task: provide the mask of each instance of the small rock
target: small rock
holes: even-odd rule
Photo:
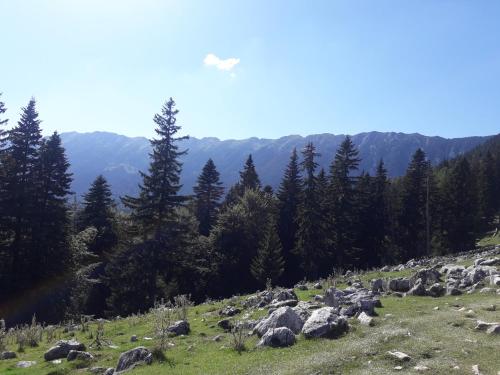
[[[314,284],[313,287],[315,289],[321,289],[323,288],[321,283],[318,282]]]
[[[361,314],[359,314],[358,318],[357,318],[360,323],[361,324],[367,326],[372,326],[374,325],[374,321],[373,318],[368,315],[364,312],[361,312]]]
[[[83,351],[72,350],[68,353],[67,357],[67,361],[79,360],[84,361],[89,361],[94,359],[93,355],[87,352]]]
[[[219,315],[226,316],[233,316],[238,314],[242,311],[241,310],[235,307],[231,306],[228,306],[224,308],[219,312]]]
[[[103,375],[113,375],[115,373],[115,369],[113,368],[108,368],[104,373]]]
[[[151,365],[152,359],[152,355],[150,351],[144,347],[138,347],[133,349],[132,349],[125,352],[120,355],[116,368],[116,372],[124,371],[130,368],[139,362],[144,362]]]
[[[475,375],[481,375],[481,373],[479,369],[479,366],[477,365],[473,365],[472,368],[472,373]]]
[[[178,321],[177,321],[167,328],[167,332],[168,332],[173,335],[177,336],[182,335],[186,335],[190,332],[190,327],[188,322],[184,320],[180,320]]]
[[[132,335],[130,339],[131,342],[137,342],[138,340],[137,336],[136,335]]]
[[[426,366],[422,365],[418,365],[414,367],[414,370],[418,372],[423,372],[428,370],[430,369]]]
[[[475,312],[474,310],[470,309],[465,313],[466,318],[467,317],[474,317],[476,313]]]
[[[295,287],[296,289],[304,291],[308,290],[308,289],[307,285],[303,284],[297,284]]]
[[[9,351],[5,351],[1,353],[0,354],[0,360],[4,360],[13,359],[17,357],[17,354],[15,352]]]
[[[37,364],[37,362],[35,361],[21,361],[16,364],[16,367],[21,368],[28,368]]]
[[[401,366],[396,366],[395,365],[394,370],[398,371],[403,370],[403,367]]]
[[[218,342],[222,340],[221,339],[224,337],[221,335],[215,335],[217,336],[213,337],[212,341]]]
[[[388,351],[388,353],[391,357],[404,362],[412,360],[410,359],[412,358],[408,355],[402,352],[396,351]]]
[[[52,360],[51,363],[54,364],[61,364],[62,362],[62,360],[60,359],[55,359],[57,360]]]
[[[496,335],[500,334],[500,324],[490,326],[487,330],[487,333],[491,335]]]
[[[219,327],[226,331],[230,331],[233,327],[233,324],[230,319],[222,319],[224,320],[220,320],[217,324]]]

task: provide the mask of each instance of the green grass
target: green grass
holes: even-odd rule
[[[492,234],[494,233],[489,233],[479,240],[478,245],[481,246],[487,246],[500,245],[500,233],[498,233],[495,235]]]
[[[247,350],[238,355],[230,346],[230,334],[223,332],[217,325],[219,309],[228,304],[229,300],[195,306],[190,309],[188,319],[191,325],[191,332],[188,336],[169,339],[173,346],[165,352],[167,361],[135,368],[130,374],[180,374],[184,375],[215,374],[382,374],[398,373],[393,369],[398,364],[386,355],[387,350],[400,350],[411,356],[412,360],[404,366],[404,373],[417,373],[412,369],[416,364],[428,366],[431,374],[448,374],[454,366],[459,366],[460,370],[452,370],[453,374],[470,374],[472,365],[478,364],[483,374],[496,374],[500,369],[500,339],[474,330],[476,318],[488,321],[500,321],[499,296],[475,293],[456,297],[444,297],[436,299],[429,297],[382,298],[383,308],[378,309],[374,327],[361,326],[354,320],[350,320],[351,328],[348,334],[336,340],[307,340],[299,335],[296,345],[286,349],[256,348],[257,337],[250,337],[246,344]],[[106,348],[102,350],[88,349],[97,357],[93,366],[114,367],[121,352],[140,345],[152,348],[157,342],[144,340],[145,336],[153,337],[152,321],[146,316],[136,319],[124,319],[106,323],[106,335],[118,349]],[[50,344],[43,342],[38,348],[28,348],[14,360],[0,361],[0,374],[67,374],[87,373],[64,359],[60,365],[43,362],[43,354]],[[377,277],[408,276],[408,271],[397,273],[384,273],[370,272],[359,276],[364,282]],[[300,300],[309,300],[316,294],[324,294],[322,290],[297,291]],[[33,360],[39,362],[36,366],[26,369],[16,369],[15,364],[20,360]],[[476,311],[475,319],[466,318],[463,312],[457,311],[460,306]],[[267,309],[257,309],[250,312],[251,319],[267,315]],[[75,337],[88,345],[91,341],[87,333],[77,332]],[[497,311],[486,311],[486,307],[497,303]],[[217,342],[212,340],[215,335],[223,335],[222,341]],[[129,337],[134,334],[140,339],[132,344]],[[244,311],[233,319],[237,320],[249,312]],[[231,300],[239,305],[243,298]],[[68,334],[61,334],[61,338],[69,338]]]

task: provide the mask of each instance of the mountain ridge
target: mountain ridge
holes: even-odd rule
[[[216,137],[190,138],[180,142],[180,147],[188,150],[188,154],[181,158],[184,164],[181,179],[183,185],[182,194],[191,193],[197,177],[208,158],[212,158],[221,174],[221,180],[226,188],[237,181],[239,172],[248,154],[252,154],[263,184],[269,184],[275,188],[278,186],[293,147],[299,150],[308,142],[313,142],[321,156],[317,157],[320,168],[327,168],[334,156],[336,150],[346,135],[340,134],[323,133],[305,136],[297,135],[289,135],[274,139],[253,137],[245,139],[230,139],[222,140]],[[85,192],[94,178],[99,174],[103,174],[108,180],[115,195],[135,194],[140,180],[138,171],[146,171],[148,166],[149,140],[144,137],[131,137],[109,132],[96,131],[87,133],[71,132],[62,133],[61,137],[71,165],[71,170],[74,174],[73,191],[79,196]],[[391,176],[398,176],[403,174],[414,151],[418,148],[423,148],[434,166],[445,159],[449,159],[466,152],[489,139],[492,136],[475,136],[460,138],[446,138],[438,136],[426,136],[418,133],[384,132],[373,131],[356,134],[351,137],[359,152],[362,159],[359,169],[372,173],[380,159],[383,159]]]

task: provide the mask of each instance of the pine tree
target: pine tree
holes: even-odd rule
[[[199,233],[205,236],[209,235],[211,229],[215,222],[220,204],[220,200],[223,196],[224,190],[220,181],[220,176],[212,159],[209,159],[203,168],[202,172],[197,180],[197,185],[193,188],[195,195],[195,208],[196,216],[199,222]]]
[[[376,174],[373,179],[373,183],[371,199],[371,210],[373,215],[373,219],[370,225],[372,230],[373,237],[371,239],[372,254],[370,259],[369,266],[378,266],[385,263],[386,259],[385,258],[386,239],[389,231],[389,218],[388,195],[388,187],[389,183],[385,166],[383,160],[380,160],[376,170]]]
[[[300,279],[297,259],[293,251],[295,247],[297,232],[298,228],[297,221],[298,210],[301,199],[302,192],[301,179],[299,169],[297,150],[294,148],[288,165],[286,169],[277,194],[278,204],[278,228],[279,236],[282,247],[286,273],[284,275],[284,280],[285,284],[290,284],[294,281]]]
[[[38,181],[37,180],[37,168],[39,164],[39,151],[41,139],[40,121],[36,109],[36,100],[32,98],[26,107],[22,109],[21,118],[16,126],[8,134],[9,146],[7,152],[11,161],[4,172],[4,181],[1,198],[3,213],[8,220],[7,226],[13,234],[9,251],[11,256],[12,285],[20,289],[27,286],[28,279],[32,277],[24,272],[29,266],[36,264],[30,251],[32,244],[32,232],[38,212],[36,203]]]
[[[466,158],[461,158],[453,167],[450,172],[446,177],[443,185],[443,206],[441,235],[448,250],[454,252],[467,250],[475,247],[476,231],[477,207],[475,185],[474,178],[469,163]]]
[[[2,127],[7,125],[8,121],[8,119],[3,119],[0,117],[0,153],[5,147],[7,135],[7,131],[5,131]],[[5,103],[0,100],[0,116],[3,115],[7,110],[6,106],[5,108]],[[3,93],[0,93],[0,98],[2,94]]]
[[[284,267],[285,263],[282,254],[282,249],[275,225],[269,225],[266,231],[265,235],[253,260],[251,266],[251,272],[254,277],[263,287],[269,279],[272,285],[276,285],[276,283],[284,272]]]
[[[100,175],[93,181],[88,192],[84,195],[83,208],[79,216],[79,226],[81,230],[90,227],[96,228],[97,232],[96,238],[89,250],[96,255],[100,255],[105,251],[110,250],[117,242],[117,234],[114,225],[114,214],[113,212],[115,205],[110,187],[104,176]]]
[[[36,221],[33,239],[35,261],[32,274],[36,275],[43,271],[39,278],[56,275],[64,271],[68,255],[68,209],[66,203],[66,198],[69,193],[72,179],[64,149],[61,144],[60,136],[55,132],[49,139],[41,141],[40,157],[37,167]]]
[[[315,150],[313,143],[308,143],[302,152],[303,160],[300,165],[303,171],[303,197],[299,207],[297,219],[298,230],[297,231],[297,239],[294,252],[299,257],[301,266],[306,277],[313,279],[319,276],[319,269],[324,257],[324,253],[327,247],[324,224],[324,219],[321,214],[321,205],[319,196],[315,171],[318,165],[314,159],[319,155]]]
[[[154,121],[157,126],[155,130],[159,138],[151,140],[152,151],[150,155],[150,165],[148,173],[141,172],[143,183],[139,186],[140,190],[139,198],[127,196],[121,199],[127,208],[132,209],[132,219],[142,226],[145,237],[152,235],[157,238],[165,226],[175,220],[175,210],[182,205],[185,199],[183,196],[177,195],[181,187],[179,182],[182,163],[178,159],[188,151],[179,151],[177,142],[188,137],[175,137],[176,133],[180,130],[180,126],[176,125],[176,117],[178,113],[174,101],[171,97],[162,108],[162,113],[154,115]]]
[[[432,201],[434,193],[432,170],[423,150],[418,149],[414,154],[402,182],[401,203],[401,210],[399,218],[399,242],[401,249],[401,255],[403,259],[407,259],[429,255],[430,250],[431,230],[431,215]]]
[[[488,228],[491,224],[494,218],[496,212],[495,201],[497,199],[498,191],[498,187],[496,184],[496,177],[497,171],[495,171],[495,161],[490,152],[487,152],[485,156],[480,160],[478,178],[478,192],[479,216],[482,223],[485,228]]]
[[[240,184],[243,194],[245,190],[253,189],[251,190],[261,190],[261,183],[256,170],[251,153],[247,159],[245,163],[244,168],[240,173]]]
[[[334,248],[330,250],[329,258],[332,265],[335,260],[338,264],[349,265],[353,265],[354,259],[352,259],[354,250],[353,248],[355,240],[356,198],[355,186],[356,178],[351,175],[358,169],[359,161],[358,152],[348,135],[340,146],[330,167],[330,187],[328,197],[328,204],[331,214],[329,220],[329,224],[334,235],[335,239]]]

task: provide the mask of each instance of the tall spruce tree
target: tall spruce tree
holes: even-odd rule
[[[278,221],[277,225],[284,258],[286,273],[283,274],[283,281],[287,285],[300,278],[297,259],[293,251],[295,247],[298,227],[297,220],[298,210],[302,195],[302,188],[298,160],[297,150],[294,148],[288,165],[286,169],[277,194],[278,204]]]
[[[380,160],[377,166],[376,173],[372,183],[371,202],[371,208],[373,219],[370,224],[372,231],[372,235],[371,242],[372,252],[370,257],[369,266],[378,266],[385,263],[387,255],[385,252],[388,232],[389,232],[389,216],[388,195],[388,188],[389,182],[386,169],[383,160]]]
[[[329,259],[332,264],[336,261],[338,264],[349,265],[353,265],[354,259],[354,255],[356,207],[356,197],[355,186],[356,178],[351,174],[358,169],[360,160],[356,149],[349,136],[347,136],[340,146],[330,167],[330,187],[328,197],[328,204],[330,212],[329,224],[334,235],[335,240],[334,247],[330,250]]]
[[[21,117],[16,126],[9,132],[8,137],[9,146],[7,151],[11,160],[4,173],[4,184],[1,199],[5,217],[9,220],[7,225],[13,236],[9,251],[11,255],[11,268],[12,282],[11,286],[20,289],[27,287],[32,276],[25,272],[29,267],[35,267],[36,263],[32,251],[32,236],[38,214],[37,205],[38,182],[37,168],[39,164],[39,151],[41,139],[40,121],[36,109],[36,103],[33,97],[26,107],[22,108]]]
[[[145,237],[149,235],[156,237],[160,236],[162,229],[169,223],[175,221],[175,210],[185,202],[185,197],[178,195],[180,188],[180,176],[182,165],[179,159],[188,151],[179,151],[177,143],[188,137],[174,137],[181,127],[176,124],[176,117],[178,113],[174,101],[171,97],[163,106],[160,114],[154,115],[154,121],[157,126],[155,130],[159,138],[150,140],[152,148],[148,173],[141,172],[142,183],[139,187],[140,192],[138,197],[125,196],[122,200],[124,205],[132,210],[132,218],[142,227]]]
[[[444,239],[444,243],[448,251],[455,252],[474,248],[476,237],[477,208],[476,193],[474,177],[467,159],[462,157],[452,168],[450,172],[446,176],[442,189],[443,193],[443,206],[441,222],[442,223],[441,234]]]
[[[197,185],[193,188],[195,195],[194,201],[196,217],[199,223],[199,233],[205,236],[208,236],[212,227],[215,223],[221,199],[224,193],[224,189],[220,180],[220,175],[212,159],[209,159],[205,165],[200,175],[197,180]]]
[[[115,205],[110,187],[107,181],[103,175],[98,175],[91,185],[88,192],[84,195],[83,208],[78,219],[80,229],[83,230],[89,227],[93,227],[98,231],[95,240],[88,250],[97,255],[102,255],[104,251],[108,251],[117,244],[118,237],[114,225],[114,214],[113,212]]]
[[[265,235],[258,248],[257,254],[252,261],[251,266],[251,272],[255,279],[263,286],[265,286],[269,280],[271,285],[275,285],[282,275],[284,271],[285,262],[282,256],[282,249],[276,226],[270,222],[266,230]]]
[[[432,169],[423,150],[419,148],[414,154],[402,182],[401,203],[401,210],[399,218],[399,242],[401,253],[403,260],[426,255],[430,252],[431,228],[431,211],[433,204],[432,200],[434,193]]]
[[[311,279],[317,278],[319,275],[321,262],[324,260],[324,256],[327,245],[327,237],[325,236],[324,219],[321,214],[321,206],[320,197],[318,193],[317,178],[315,175],[315,171],[318,165],[314,159],[319,155],[316,151],[313,143],[308,143],[302,152],[303,160],[300,165],[303,172],[303,197],[299,206],[297,220],[298,227],[296,236],[297,238],[294,251],[300,259],[300,264],[305,276]]]
[[[496,213],[496,201],[498,193],[498,185],[496,185],[497,175],[500,172],[495,170],[495,161],[491,153],[488,151],[480,161],[478,177],[477,181],[478,185],[478,195],[479,215],[482,225],[487,229],[492,223]]]
[[[8,121],[8,119],[4,119],[2,118],[3,114],[7,111],[7,109],[4,102],[0,100],[0,152],[4,149],[6,141],[7,135],[7,131],[2,128],[7,125]],[[0,98],[2,94],[3,93],[0,93]]]
[[[242,191],[242,195],[245,190],[261,190],[261,183],[254,164],[253,159],[251,153],[247,159],[245,163],[244,168],[240,173],[240,184]]]
[[[42,270],[41,278],[56,275],[63,272],[70,255],[68,251],[68,209],[66,203],[66,198],[69,193],[72,179],[71,175],[68,171],[70,165],[66,157],[64,149],[61,144],[61,137],[55,133],[47,139],[41,142],[40,151],[40,156],[37,167],[37,182],[35,228],[33,235],[33,243],[35,262],[33,266],[33,274],[37,276]]]

